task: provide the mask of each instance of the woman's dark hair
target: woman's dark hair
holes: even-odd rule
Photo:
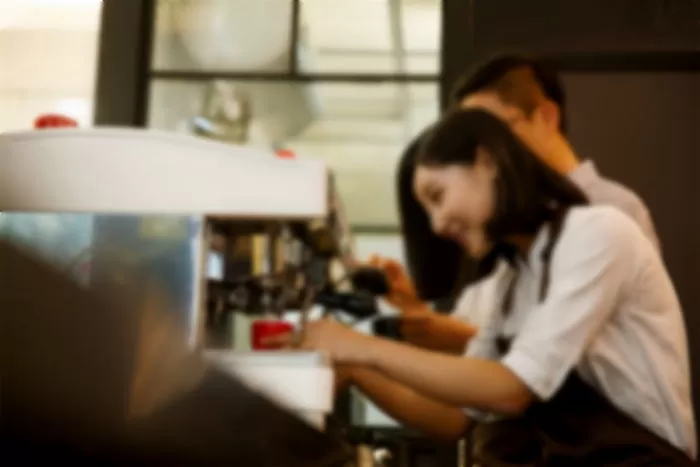
[[[448,298],[455,286],[454,281],[463,266],[461,261],[455,259],[466,258],[461,248],[455,243],[436,236],[431,229],[430,222],[425,211],[416,198],[413,191],[413,181],[417,161],[423,140],[429,135],[430,128],[418,137],[414,139],[404,152],[398,167],[398,200],[402,233],[404,241],[404,251],[407,262],[407,266],[419,296],[425,300],[436,300]],[[427,269],[423,266],[432,262],[441,265],[439,269],[435,268]]]
[[[422,137],[419,147],[413,147],[412,157],[405,157],[401,164],[399,176],[399,194],[401,217],[407,260],[419,293],[425,299],[439,298],[454,292],[464,271],[464,252],[454,243],[437,237],[432,231],[427,214],[415,198],[412,187],[415,170],[419,165],[430,166],[471,165],[476,162],[478,149],[484,149],[492,159],[498,173],[495,185],[495,213],[487,228],[487,233],[495,245],[493,252],[480,262],[478,269],[480,275],[487,273],[498,255],[512,250],[505,241],[508,236],[516,234],[535,234],[544,222],[548,222],[564,209],[574,205],[587,204],[587,198],[574,184],[541,161],[517,138],[503,122],[485,111],[477,110],[457,110],[447,114]]]

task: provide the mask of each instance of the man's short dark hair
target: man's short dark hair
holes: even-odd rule
[[[566,132],[566,103],[565,92],[559,78],[556,68],[549,61],[518,55],[501,55],[478,66],[459,80],[453,91],[453,98],[455,102],[460,102],[466,97],[472,94],[483,91],[495,91],[503,101],[517,106],[527,115],[531,114],[543,97],[555,102],[559,107],[561,116],[560,127],[561,132]]]

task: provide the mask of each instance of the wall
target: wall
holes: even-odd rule
[[[661,241],[664,259],[684,309],[692,362],[691,374],[694,381],[696,404],[696,418],[700,418],[700,331],[700,294],[697,284],[700,273],[700,250],[696,244],[700,229],[700,211],[698,202],[697,177],[699,167],[700,141],[698,130],[700,123],[700,73],[695,72],[565,73],[563,77],[567,86],[570,109],[570,137],[581,156],[594,159],[603,173],[632,187],[644,199],[650,210]]]
[[[0,74],[0,132],[31,128],[36,115],[49,112],[61,112],[76,119],[83,125],[92,124],[92,101],[96,68],[97,32],[90,30],[12,28],[14,29],[0,29],[0,63],[2,67]]]

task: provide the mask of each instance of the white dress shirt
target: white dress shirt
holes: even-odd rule
[[[645,234],[656,248],[660,249],[658,238],[649,212],[642,200],[632,191],[623,185],[601,176],[592,160],[585,160],[567,176],[584,192],[592,205],[606,205],[615,207],[635,220]],[[466,307],[457,306],[453,312],[454,317],[470,323],[474,322],[473,311]],[[503,262],[496,267],[494,274],[502,274],[510,268]]]
[[[548,226],[543,227],[537,235],[527,259],[520,262],[510,314],[504,320],[501,310],[501,303],[514,269],[501,270],[467,289],[458,303],[458,310],[468,310],[480,332],[468,344],[466,355],[471,357],[498,359],[495,338],[502,335],[514,337],[511,348],[501,361],[528,386],[539,399],[545,401],[553,397],[572,369],[626,414],[695,458],[697,448],[691,396],[687,342],[682,313],[675,291],[658,252],[637,224],[617,209],[607,206],[589,206],[570,209],[551,259],[549,288],[545,300],[540,303],[539,291],[543,269],[541,254],[549,235]]]
[[[578,167],[568,174],[569,179],[575,183],[586,195],[592,204],[611,205],[621,210],[635,220],[655,246],[660,249],[660,244],[649,211],[639,196],[630,189],[619,183],[601,176],[592,160],[585,160]]]

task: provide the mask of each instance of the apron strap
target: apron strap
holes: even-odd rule
[[[568,212],[568,207],[557,212],[555,216],[550,223],[550,228],[549,237],[541,255],[543,266],[542,278],[540,284],[539,302],[542,302],[546,297],[550,282],[551,258],[555,247],[558,242],[565,219]],[[501,312],[504,317],[509,315],[512,309],[515,287],[519,273],[517,263],[512,266],[516,270],[512,278],[509,283],[501,303]]]
[[[548,241],[541,254],[541,258],[543,266],[542,278],[540,284],[540,291],[539,298],[540,302],[544,301],[548,292],[550,282],[551,258],[555,247],[558,242],[564,222],[568,213],[568,208],[558,211],[555,217],[550,223],[550,229]]]
[[[564,221],[568,212],[568,208],[564,208],[556,213],[550,224],[550,230],[548,240],[541,254],[541,258],[543,266],[542,278],[540,284],[540,288],[539,301],[542,302],[546,297],[550,282],[550,270],[551,256],[560,236]],[[514,273],[509,283],[501,303],[501,316],[506,317],[511,313],[513,304],[514,294],[519,274],[519,268],[516,262],[512,266],[514,269]],[[507,353],[511,343],[511,338],[502,335],[497,338],[496,343],[499,354],[504,355]]]

